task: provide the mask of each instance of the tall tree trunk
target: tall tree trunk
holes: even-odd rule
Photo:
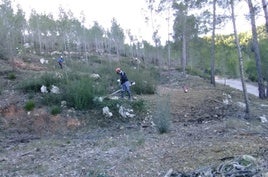
[[[267,7],[268,3],[267,0],[262,0],[262,4],[265,17],[265,22],[266,32],[268,35],[268,11]],[[266,86],[266,98],[268,98],[268,83]]]
[[[42,47],[41,36],[41,32],[39,27],[39,23],[37,21],[38,35],[39,49],[40,55],[42,52]]]
[[[181,63],[183,71],[183,75],[187,74],[186,73],[186,67],[187,53],[187,49],[186,51],[187,44],[186,39],[187,41],[186,32],[186,16],[184,16],[183,23],[182,38],[182,54]]]
[[[259,50],[258,36],[256,27],[255,16],[255,10],[252,3],[252,0],[247,0],[250,13],[251,24],[253,41],[253,48],[256,62],[257,74],[258,78],[258,82],[259,98],[264,99],[265,97],[265,89],[262,72],[261,64],[260,49]]]
[[[216,86],[215,77],[215,34],[216,18],[216,0],[213,0],[213,24],[212,35],[211,50],[211,64],[210,62],[211,66],[211,85],[212,83],[215,87]]]
[[[268,34],[268,17],[267,4],[267,0],[262,0],[262,4],[265,17],[265,23],[266,31]]]
[[[232,15],[231,13],[233,26],[234,31],[234,35],[237,48],[238,57],[239,61],[239,65],[241,81],[243,90],[244,99],[246,106],[245,112],[248,113],[250,112],[249,105],[247,90],[245,83],[244,75],[243,58],[239,41],[239,38],[237,34],[236,24],[235,20],[234,9],[234,4],[233,0],[231,0],[231,5]]]
[[[184,31],[184,34],[182,36],[182,57],[181,62],[183,73],[183,75],[186,75],[186,57],[187,53],[186,48],[187,44],[186,46],[186,35]]]

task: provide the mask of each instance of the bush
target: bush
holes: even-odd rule
[[[59,80],[61,79],[55,76],[57,75],[50,73],[46,73],[42,75],[41,75],[40,79],[43,85],[48,86],[46,87],[51,87],[53,85],[58,85],[61,80]]]
[[[30,101],[27,101],[24,107],[25,110],[27,111],[31,111],[35,108],[35,104],[33,100],[28,100]]]
[[[62,100],[62,96],[61,94],[47,93],[43,95],[42,103],[46,105],[60,104],[60,103]]]
[[[15,80],[16,79],[16,75],[13,73],[9,73],[8,75],[8,79],[11,80]]]
[[[156,91],[157,80],[158,74],[155,70],[151,69],[152,70],[148,69],[149,70],[142,70],[136,71],[138,70],[134,70],[130,72],[129,72],[128,76],[130,81],[135,81],[136,84],[130,88],[137,94],[154,94]]]
[[[187,73],[191,75],[198,76],[199,76],[206,79],[210,78],[210,71],[211,73],[210,69],[206,69],[205,71],[199,70],[201,69],[196,69],[187,67],[186,70]]]
[[[26,80],[20,83],[22,84],[19,85],[19,89],[20,89],[25,92],[27,93],[31,92],[29,93],[34,92],[40,92],[40,89],[42,85],[42,81],[37,79],[28,79]]]
[[[82,79],[68,82],[68,85],[65,89],[63,97],[67,102],[68,106],[74,107],[79,110],[91,108],[93,107],[93,103],[94,93],[90,78],[82,78]]]
[[[252,60],[246,63],[246,67],[245,71],[248,76],[249,80],[254,81],[252,82],[256,82],[257,80],[257,72],[255,62]]]
[[[60,107],[58,106],[53,106],[51,109],[51,113],[52,115],[56,115],[60,113],[61,111]]]
[[[167,96],[163,98],[159,98],[159,100],[156,106],[156,108],[153,117],[153,121],[156,126],[157,129],[160,134],[167,133],[169,131],[170,127],[171,114],[170,105],[168,100],[171,100],[167,97],[169,96]]]
[[[40,92],[40,88],[44,85],[47,87],[51,87],[52,85],[59,84],[59,78],[55,78],[57,77],[52,74],[46,73],[38,77],[30,79],[28,79],[24,81],[19,85],[19,89],[23,90],[25,92]]]
[[[133,108],[134,110],[135,108],[135,111],[141,112],[145,111],[146,107],[144,100],[139,100],[131,102],[131,104]]]

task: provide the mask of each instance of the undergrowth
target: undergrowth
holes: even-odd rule
[[[94,98],[110,94],[121,87],[117,81],[119,77],[114,70],[119,65],[118,62],[97,62],[93,68],[92,65],[92,61],[88,61],[84,63],[82,61],[70,60],[71,66],[69,65],[62,70],[55,70],[34,76],[33,78],[25,80],[18,85],[18,88],[24,92],[31,94],[35,94],[38,93],[41,97],[41,103],[45,105],[60,105],[61,101],[66,101],[68,107],[72,107],[78,110],[84,110],[98,108],[101,104],[95,101]],[[127,62],[120,62],[120,66],[127,74],[130,81],[134,81],[136,84],[131,87],[132,94],[154,94],[156,90],[156,86],[158,75],[155,69],[147,69],[131,67],[131,65]],[[133,107],[139,111],[144,110],[144,102],[141,100],[132,103]],[[111,106],[111,109],[116,109],[116,103],[106,101],[105,103]],[[55,86],[59,88],[59,93],[52,93],[51,86]],[[100,78],[96,79],[90,77],[93,73],[99,74]],[[41,87],[44,86],[47,88],[47,93],[41,93]],[[95,58],[94,61],[99,59]]]

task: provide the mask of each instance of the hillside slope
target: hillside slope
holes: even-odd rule
[[[97,117],[101,116],[101,109],[88,112],[80,112],[70,109],[65,110],[62,114],[53,117],[45,107],[39,107],[29,114],[23,108],[26,99],[24,95],[13,87],[20,77],[32,77],[21,70],[16,70],[18,77],[15,81],[8,80],[5,74],[1,73],[1,83],[3,87],[0,97],[0,118],[0,176],[99,176],[111,177],[164,176],[171,168],[174,176],[179,176],[180,172],[190,172],[205,167],[221,163],[226,160],[242,155],[249,155],[256,158],[257,169],[262,170],[256,174],[260,176],[268,173],[268,124],[260,122],[260,116],[267,114],[267,101],[250,96],[251,108],[252,112],[248,118],[244,120],[245,114],[241,105],[243,101],[241,92],[230,88],[218,85],[215,89],[206,80],[193,76],[182,77],[178,71],[173,70],[171,74],[166,71],[161,72],[162,83],[157,87],[157,95],[137,95],[137,99],[144,99],[147,105],[145,112],[138,114],[133,118],[118,118],[114,117],[103,119],[107,122],[98,122]],[[169,131],[163,134],[159,134],[153,121],[156,110],[162,109],[158,103],[165,97],[169,106],[171,118],[166,120],[170,123]],[[96,125],[89,124],[88,118],[94,120]],[[185,93],[181,87],[187,86],[189,91]]]

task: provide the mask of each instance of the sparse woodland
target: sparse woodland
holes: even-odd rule
[[[40,14],[33,10],[28,20],[21,8],[13,9],[10,0],[1,0],[0,6],[0,176],[54,176],[133,177],[142,176],[156,177],[231,176],[268,177],[268,126],[267,122],[268,72],[268,51],[267,25],[255,26],[255,20],[262,11],[265,15],[257,18],[266,18],[266,0],[259,2],[251,0],[244,1],[248,6],[249,22],[253,28],[243,33],[236,30],[236,22],[234,6],[242,2],[233,0],[220,1],[212,0],[186,1],[182,0],[172,1],[147,1],[149,15],[145,19],[152,23],[152,18],[171,10],[173,18],[168,18],[172,34],[167,42],[163,45],[155,21],[153,27],[155,31],[152,35],[153,44],[143,40],[139,41],[135,35],[122,29],[116,19],[112,19],[110,29],[104,29],[97,21],[90,27],[85,26],[83,18],[75,19],[71,11],[59,8],[59,13],[57,17],[47,14]],[[245,88],[241,91],[215,83],[215,76],[241,79],[242,83],[251,82],[259,88],[259,97],[248,94]],[[114,94],[120,87],[115,71],[117,67],[123,68],[130,80],[136,82],[131,88],[134,100],[121,99],[119,94]],[[235,32],[229,35],[217,34],[218,29],[227,21],[231,21]],[[60,55],[65,59],[61,69],[57,61]]]

